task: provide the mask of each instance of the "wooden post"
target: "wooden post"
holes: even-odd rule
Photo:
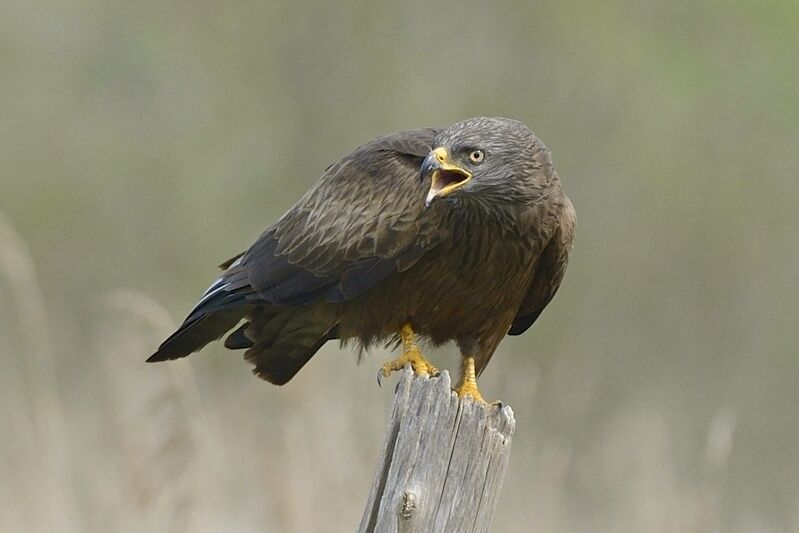
[[[480,404],[459,398],[451,389],[450,378],[446,370],[437,378],[417,377],[406,367],[397,386],[391,419],[388,426],[383,450],[359,529],[359,533],[386,533],[489,532],[509,458],[515,422],[511,408]]]

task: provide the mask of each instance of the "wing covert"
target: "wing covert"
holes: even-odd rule
[[[398,133],[377,139],[360,147],[328,168],[317,183],[239,259],[253,293],[246,296],[249,301],[262,300],[278,305],[301,305],[321,300],[341,302],[359,295],[395,272],[410,268],[424,253],[443,239],[444,234],[439,224],[423,214],[426,189],[419,179],[421,162],[431,149],[437,130],[425,129]]]

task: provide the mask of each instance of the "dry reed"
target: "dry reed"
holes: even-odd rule
[[[110,403],[114,447],[111,477],[117,482],[113,512],[106,520],[117,531],[204,531],[209,523],[206,495],[213,492],[214,454],[210,447],[212,440],[205,423],[205,418],[191,368],[186,362],[167,365],[146,365],[144,356],[158,340],[165,337],[175,325],[166,311],[152,299],[136,291],[120,290],[107,295],[102,301],[105,313],[101,320],[98,340],[103,377]]]
[[[27,465],[30,475],[37,479],[36,490],[39,494],[36,501],[29,501],[26,518],[44,530],[68,532],[78,531],[70,456],[70,446],[56,374],[56,362],[52,348],[44,296],[36,275],[34,262],[26,244],[4,215],[0,212],[0,279],[10,296],[9,301],[17,318],[16,329],[21,339],[24,352],[17,355],[26,362],[27,380],[37,449],[36,460]]]

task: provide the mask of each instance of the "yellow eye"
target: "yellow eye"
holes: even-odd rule
[[[481,163],[484,159],[485,155],[483,151],[481,150],[473,150],[469,155],[469,157],[472,163],[476,163],[477,164]]]

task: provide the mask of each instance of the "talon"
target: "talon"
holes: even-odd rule
[[[477,403],[487,404],[480,393],[477,384],[475,369],[475,362],[473,357],[465,357],[463,360],[462,376],[459,384],[455,389],[456,394],[461,398],[471,397]]]
[[[461,385],[454,390],[460,398],[470,398],[476,402],[481,404],[488,405],[488,403],[482,396],[477,388],[463,385]]]
[[[402,370],[406,364],[410,365],[416,375],[425,375],[436,376],[439,372],[437,368],[424,358],[415,341],[415,335],[410,325],[406,324],[402,329],[400,333],[403,345],[403,354],[399,357],[382,365],[378,373],[378,383],[381,383],[382,378],[390,376],[395,371]]]

